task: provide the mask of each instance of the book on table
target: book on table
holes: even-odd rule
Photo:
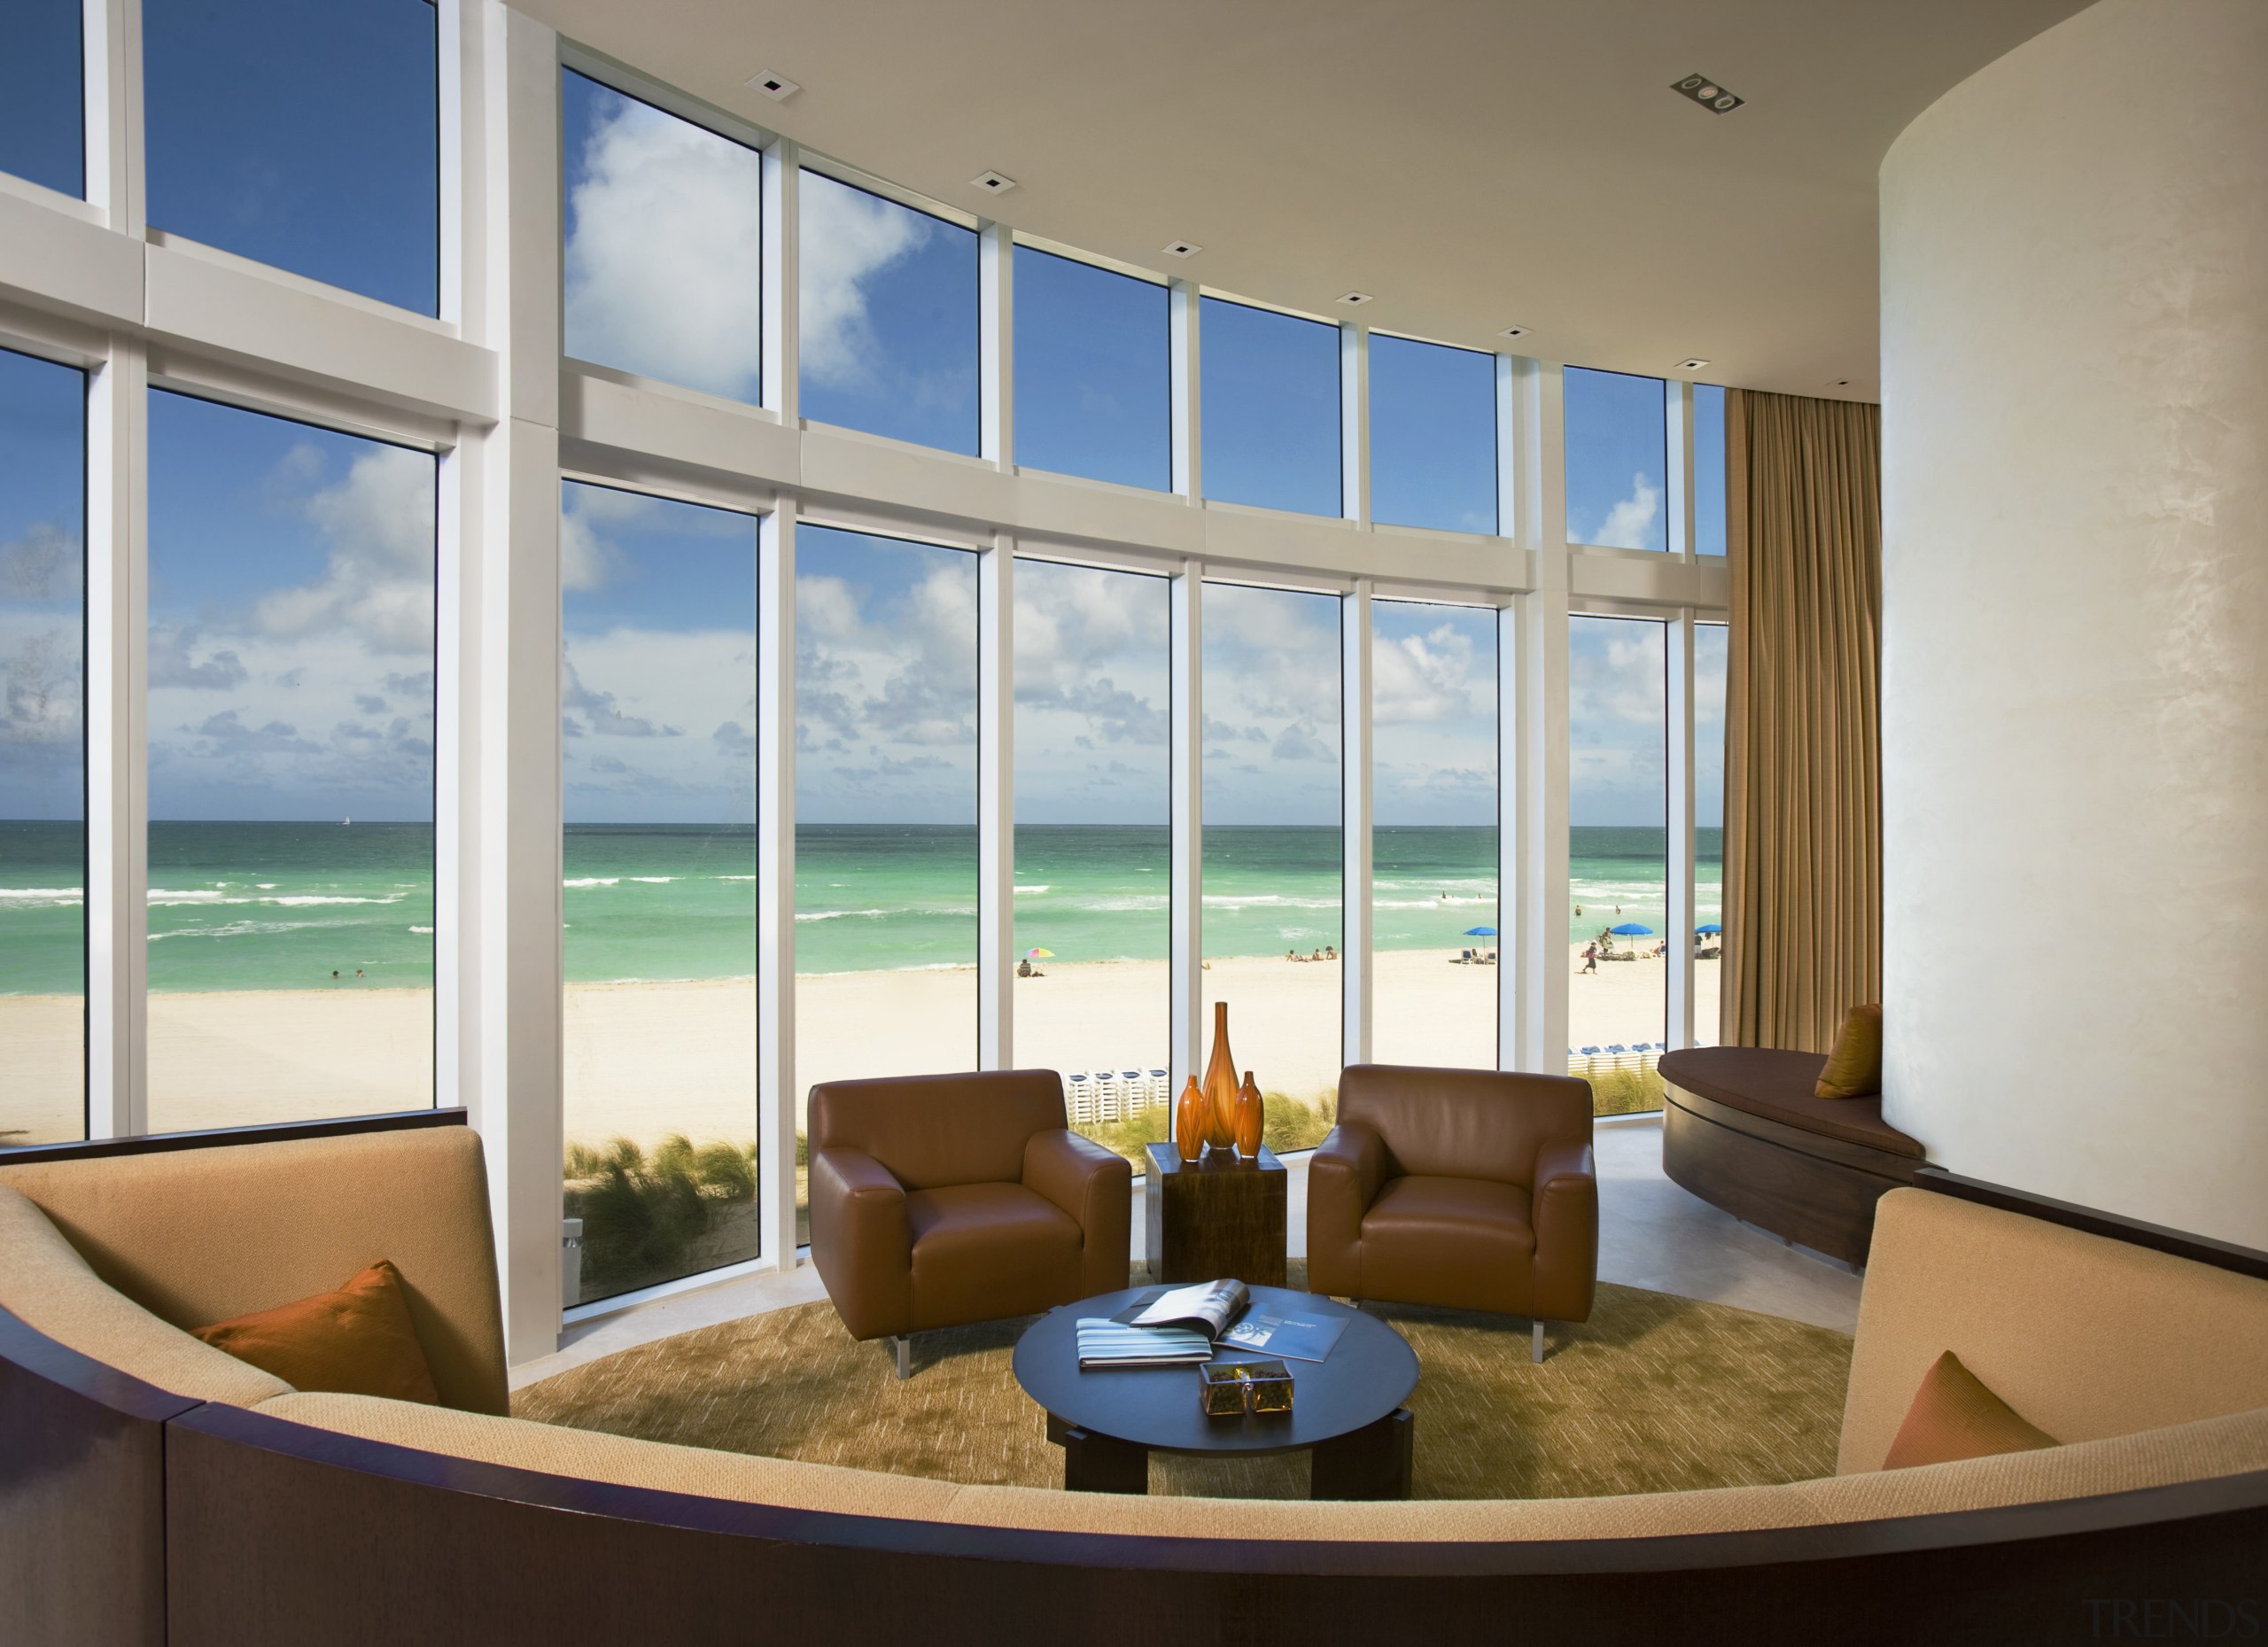
[[[1346,1317],[1293,1308],[1253,1309],[1250,1290],[1240,1281],[1226,1278],[1183,1287],[1149,1291],[1111,1317],[1083,1317],[1076,1324],[1080,1366],[1128,1367],[1192,1364],[1208,1361],[1223,1348],[1321,1363],[1344,1331]]]

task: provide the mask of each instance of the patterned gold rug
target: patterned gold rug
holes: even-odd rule
[[[1602,1284],[1589,1324],[1552,1329],[1547,1362],[1531,1363],[1526,1321],[1394,1306],[1366,1306],[1409,1338],[1422,1371],[1410,1404],[1416,1419],[1415,1495],[1421,1498],[1578,1496],[1778,1482],[1832,1474],[1852,1340],[1831,1330],[1640,1289]],[[816,1302],[734,1321],[635,1348],[532,1385],[515,1395],[514,1416],[617,1434],[964,1482],[1060,1486],[1061,1452],[1045,1440],[1043,1415],[1014,1382],[1009,1356],[1023,1320],[922,1334],[915,1342],[915,1376],[897,1382],[886,1345],[852,1340],[826,1302]],[[1306,1496],[1305,1454],[1247,1461],[1152,1457],[1153,1492],[1262,1497]]]

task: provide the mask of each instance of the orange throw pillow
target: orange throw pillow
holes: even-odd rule
[[[1814,1095],[1823,1099],[1843,1099],[1873,1095],[1880,1092],[1883,1042],[1882,1009],[1878,1003],[1852,1007],[1846,1014],[1827,1062],[1815,1085]]]
[[[439,1405],[440,1398],[410,1315],[401,1278],[391,1261],[380,1260],[334,1291],[194,1330],[193,1336],[281,1379],[299,1391],[365,1395]]]
[[[2027,1422],[1971,1373],[1952,1351],[1944,1352],[1925,1376],[1884,1463],[1885,1470],[1962,1460],[2057,1446],[2057,1440]]]

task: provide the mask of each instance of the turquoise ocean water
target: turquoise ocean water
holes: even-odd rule
[[[159,991],[323,987],[386,986],[429,986],[432,981],[433,835],[429,825],[157,822],[151,835],[150,982]],[[694,827],[575,826],[565,835],[564,878],[567,976],[577,981],[726,977],[753,975],[757,866],[753,831]],[[976,944],[976,835],[970,827],[811,826],[798,831],[796,957],[798,971],[825,973],[969,964]],[[1058,826],[1018,830],[1016,949],[1045,947],[1063,961],[1166,957],[1170,877],[1164,827]],[[1205,852],[1206,952],[1216,957],[1303,952],[1340,942],[1340,873],[1337,830],[1248,827],[1208,829]],[[83,846],[77,824],[0,823],[0,993],[74,992],[82,986]],[[1379,948],[1456,950],[1469,928],[1495,925],[1494,831],[1480,828],[1380,827],[1374,835],[1374,929]],[[1663,830],[1577,827],[1571,838],[1574,942],[1619,921],[1664,928]],[[1702,921],[1717,920],[1720,832],[1700,831]]]

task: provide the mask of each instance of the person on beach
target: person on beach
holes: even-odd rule
[[[1309,959],[1313,962],[1321,962],[1324,958],[1320,949],[1311,952]]]
[[[1285,959],[1288,961],[1296,962],[1301,959],[1293,949],[1287,949]]]
[[[1596,974],[1597,969],[1598,948],[1597,944],[1594,943],[1586,946],[1584,952],[1584,964],[1581,973]]]
[[[1029,958],[1020,959],[1016,971],[1016,975],[1021,978],[1028,978],[1036,975]]]
[[[1325,945],[1324,959],[1328,961],[1335,961],[1338,958],[1333,946]]]

